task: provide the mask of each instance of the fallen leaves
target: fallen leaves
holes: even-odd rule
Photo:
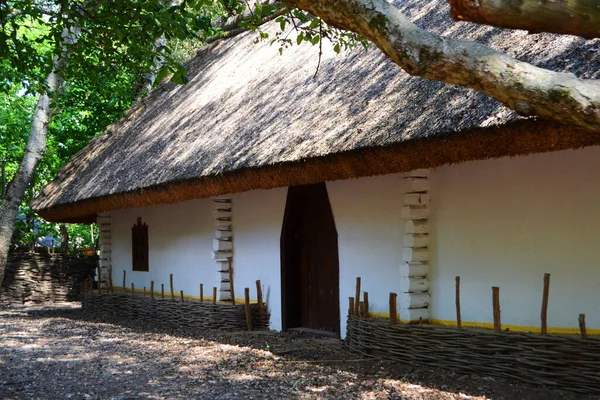
[[[60,307],[38,306],[0,309],[0,398],[5,399],[143,399],[182,399],[199,398],[222,399],[271,399],[290,398],[313,399],[403,399],[407,400],[474,399],[583,399],[571,393],[543,388],[532,388],[495,379],[458,375],[448,371],[413,366],[366,358],[348,351],[340,340],[320,338],[298,333],[194,331],[152,326],[139,326],[133,321],[105,321],[85,315],[74,304]]]

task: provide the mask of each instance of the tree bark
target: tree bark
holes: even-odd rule
[[[46,137],[50,116],[52,99],[48,93],[57,90],[61,81],[58,73],[59,57],[55,57],[53,71],[46,77],[46,84],[48,92],[40,95],[32,119],[28,141],[24,156],[14,177],[8,186],[0,208],[0,286],[3,280],[8,253],[12,236],[14,232],[15,223],[19,210],[19,206],[22,202],[26,191],[32,181],[36,167],[46,151]]]
[[[60,253],[64,255],[68,253],[69,239],[69,234],[65,224],[61,224],[59,228],[60,230],[61,236],[61,240]]]
[[[534,33],[545,32],[576,35],[589,39],[600,37],[600,4],[598,0],[562,0],[550,1],[528,0],[479,0],[475,2],[471,0],[449,0],[452,18],[456,20],[467,21],[504,28],[527,30]]]
[[[439,36],[419,28],[396,8],[383,0],[285,0],[286,5],[299,8],[318,16],[331,25],[360,34],[370,40],[392,60],[409,74],[435,80],[467,87],[487,94],[524,116],[538,116],[568,124],[593,132],[600,132],[600,81],[579,79],[572,74],[549,71],[515,59],[480,44]]]

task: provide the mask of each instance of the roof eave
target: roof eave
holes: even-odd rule
[[[42,208],[36,210],[44,219],[54,222],[92,222],[99,213],[125,208],[143,207],[158,204],[167,204],[225,194],[345,179],[405,172],[422,168],[433,168],[445,165],[469,161],[563,150],[596,145],[600,145],[600,136],[584,132],[550,121],[523,120],[500,127],[482,128],[453,134],[447,138],[420,139],[386,147],[369,148],[293,162],[254,168],[248,168],[192,180],[173,182],[123,193]]]

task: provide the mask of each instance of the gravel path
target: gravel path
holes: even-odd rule
[[[300,334],[284,334],[272,332],[193,332],[162,328],[137,326],[129,321],[100,321],[83,314],[75,303],[50,306],[26,306],[0,310],[0,399],[239,399],[321,398],[342,399],[502,399],[567,400],[600,398],[545,388],[532,387],[487,377],[468,376],[426,367],[417,367],[362,357],[346,350],[341,341]]]

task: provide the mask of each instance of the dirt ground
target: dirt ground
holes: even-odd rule
[[[568,391],[530,386],[484,376],[463,375],[430,367],[407,365],[376,359],[367,359],[346,349],[341,341],[297,333],[253,332],[229,333],[210,331],[199,332],[137,325],[131,321],[103,320],[84,315],[76,303],[49,306],[26,306],[0,309],[0,399],[278,399],[282,398],[321,399],[476,399],[513,400],[517,399],[552,400],[598,399],[600,396],[582,396]]]

